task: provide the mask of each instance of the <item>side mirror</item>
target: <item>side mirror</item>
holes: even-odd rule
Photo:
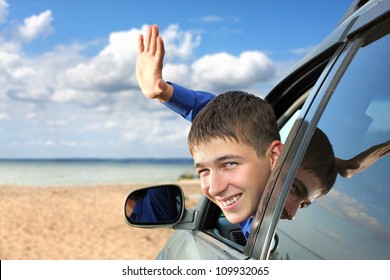
[[[136,190],[129,194],[126,200],[124,210],[125,217],[129,224],[140,227],[152,227],[156,225],[161,226],[163,225],[168,226],[172,226],[181,220],[184,212],[184,196],[181,188],[177,185],[159,185]]]

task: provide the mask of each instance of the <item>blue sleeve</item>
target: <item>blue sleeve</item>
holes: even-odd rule
[[[211,100],[216,96],[212,93],[201,91],[196,91],[190,90],[173,83],[168,83],[173,86],[174,90],[173,95],[169,101],[162,103],[167,107],[175,112],[179,114],[189,121],[192,122],[195,117],[204,106]]]

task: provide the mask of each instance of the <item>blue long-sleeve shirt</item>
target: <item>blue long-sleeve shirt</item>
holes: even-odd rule
[[[190,90],[178,85],[173,83],[168,83],[173,86],[174,90],[173,94],[171,98],[168,102],[164,102],[163,104],[170,109],[179,114],[189,121],[192,122],[195,117],[204,106],[211,100],[216,96],[211,93],[203,91],[196,91]]]
[[[197,91],[191,90],[170,82],[174,89],[171,99],[167,102],[162,103],[170,109],[179,114],[189,121],[192,122],[195,117],[207,103],[215,97],[215,95],[211,93],[203,91]],[[246,220],[240,223],[241,230],[246,238],[248,238],[252,223],[253,219],[251,217]]]

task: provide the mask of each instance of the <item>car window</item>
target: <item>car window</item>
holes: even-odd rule
[[[358,155],[357,160],[344,162],[353,171],[360,166],[361,171],[349,174],[350,178],[338,175],[332,189],[328,193],[317,199],[306,209],[300,209],[293,220],[279,220],[276,232],[279,242],[277,250],[270,255],[270,259],[390,259],[390,154],[388,154],[390,137],[390,110],[389,73],[390,59],[388,53],[390,47],[389,20],[366,33],[363,39],[357,37],[353,44],[359,44],[359,48],[338,84],[321,117],[317,127],[325,133],[333,148],[335,156],[344,160],[352,159]],[[309,206],[302,203],[303,207]]]

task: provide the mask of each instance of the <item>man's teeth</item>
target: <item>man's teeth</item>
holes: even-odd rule
[[[226,201],[221,201],[222,205],[224,206],[228,206],[232,204],[237,201],[240,197],[242,195],[237,195],[235,196],[230,199]]]

